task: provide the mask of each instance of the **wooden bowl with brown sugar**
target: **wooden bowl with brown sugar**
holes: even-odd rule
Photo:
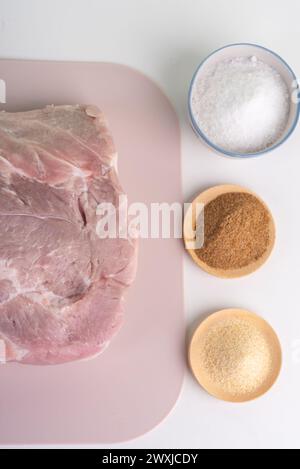
[[[237,278],[251,274],[260,268],[270,256],[274,247],[276,235],[274,219],[269,209],[262,199],[246,188],[236,185],[220,185],[209,189],[199,195],[191,204],[186,214],[184,222],[184,236],[185,246],[195,263],[209,274],[223,278]]]

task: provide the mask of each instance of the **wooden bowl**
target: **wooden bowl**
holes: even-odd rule
[[[273,250],[275,244],[276,232],[274,220],[272,214],[267,206],[261,198],[251,191],[243,187],[236,185],[219,185],[211,188],[202,193],[193,201],[186,214],[184,222],[184,238],[185,246],[187,250],[196,264],[209,274],[222,278],[239,278],[251,274],[260,268],[267,260],[270,256]],[[268,212],[270,218],[269,229],[270,243],[264,255],[256,261],[242,268],[227,270],[215,268],[208,265],[197,256],[195,244],[195,233],[193,228],[196,224],[196,204],[201,204],[206,205],[219,196],[228,193],[232,193],[237,192],[250,194],[256,197],[262,204]]]
[[[250,401],[259,398],[270,390],[278,379],[282,365],[282,354],[280,342],[277,335],[268,323],[260,317],[247,311],[240,309],[223,310],[212,315],[202,322],[195,332],[190,343],[189,350],[189,363],[192,371],[196,379],[203,388],[211,395],[221,400],[230,402],[239,403]],[[265,378],[262,384],[251,392],[238,394],[232,394],[212,380],[202,363],[201,356],[201,351],[203,344],[203,339],[208,331],[221,323],[225,319],[231,318],[238,318],[249,322],[253,325],[263,334],[268,346],[269,352],[272,358],[271,365],[266,373]]]

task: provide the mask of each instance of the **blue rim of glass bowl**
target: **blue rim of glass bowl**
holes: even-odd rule
[[[273,151],[285,143],[293,133],[297,126],[300,114],[300,89],[298,84],[295,88],[296,92],[298,89],[298,95],[299,101],[297,105],[297,110],[294,122],[285,136],[276,144],[258,152],[252,153],[241,153],[228,151],[214,144],[202,131],[196,122],[192,110],[191,102],[194,85],[200,70],[207,61],[215,54],[225,49],[240,46],[249,46],[264,50],[274,56],[288,69],[297,84],[297,78],[293,70],[283,58],[276,53],[269,49],[259,45],[250,43],[233,43],[218,49],[213,52],[201,62],[193,76],[189,91],[188,101],[189,115],[194,130],[207,144],[209,146],[219,153],[229,157],[238,158],[248,158],[257,157],[269,153]]]

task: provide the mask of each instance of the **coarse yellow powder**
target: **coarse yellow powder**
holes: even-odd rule
[[[219,324],[214,326],[206,332],[201,344],[201,364],[212,384],[227,393],[233,396],[237,396],[246,395],[254,392],[262,386],[269,374],[272,367],[272,356],[269,345],[265,336],[255,325],[246,319],[234,318],[221,320]]]

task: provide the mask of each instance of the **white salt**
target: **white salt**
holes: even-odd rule
[[[200,129],[211,142],[222,149],[243,154],[259,152],[273,145],[282,137],[287,125],[290,111],[290,95],[286,84],[278,72],[270,66],[255,57],[240,57],[219,62],[213,66],[208,66],[204,74],[199,74],[194,86],[192,94],[192,111],[196,122]]]

